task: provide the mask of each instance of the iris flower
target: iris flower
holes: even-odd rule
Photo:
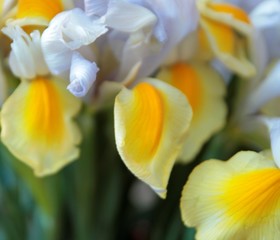
[[[201,44],[201,51],[205,58],[211,58],[214,56],[222,62],[227,68],[240,75],[247,78],[252,77],[257,73],[257,70],[254,62],[256,51],[255,47],[258,40],[258,34],[254,29],[247,13],[240,8],[226,3],[219,3],[209,0],[198,0],[197,3],[198,8],[201,15],[200,22],[201,29],[199,33],[199,37]]]
[[[41,176],[53,173],[78,157],[79,153],[77,146],[81,138],[80,133],[73,121],[80,107],[80,101],[75,97],[85,97],[95,85],[96,78],[103,82],[109,79],[113,85],[115,81],[121,86],[115,100],[115,126],[116,146],[125,164],[136,176],[148,184],[163,198],[166,194],[166,188],[171,170],[179,154],[192,117],[192,111],[186,96],[179,90],[160,80],[146,78],[155,71],[171,49],[196,27],[198,16],[194,0],[182,1],[165,1],[159,2],[154,0],[132,1],[76,1],[78,8],[67,10],[61,1],[45,1],[39,3],[33,0],[19,0],[17,7],[18,12],[2,31],[13,40],[9,57],[9,65],[13,74],[21,79],[21,83],[4,104],[1,112],[2,141],[15,156],[32,167],[37,175]],[[105,72],[106,67],[100,63],[102,58],[100,52],[102,48],[110,49],[111,56],[106,63],[117,62],[109,72]],[[70,82],[66,88],[64,78]],[[102,80],[101,76],[110,76]],[[125,83],[128,77],[130,83]],[[99,70],[103,74],[98,76]]]
[[[223,98],[225,94],[225,83],[216,71],[210,66],[204,63],[195,63],[189,64],[182,62],[178,62],[164,68],[158,73],[157,77],[174,86],[181,91],[182,91],[190,103],[193,112],[193,116],[188,134],[184,142],[182,150],[177,161],[184,163],[191,161],[199,151],[203,145],[210,137],[224,126],[226,114],[226,107]]]
[[[42,37],[42,47],[47,64],[53,74],[69,76],[70,82],[68,88],[71,93],[78,97],[85,97],[91,89],[96,87],[96,79],[102,83],[107,80],[105,84],[115,86],[116,81],[119,85],[114,108],[116,145],[122,159],[128,168],[139,178],[148,184],[163,198],[166,194],[166,188],[171,170],[179,153],[191,119],[192,111],[186,98],[180,91],[158,79],[147,79],[147,77],[155,71],[171,49],[191,31],[195,29],[197,22],[197,12],[194,0],[172,2],[168,1],[143,0],[139,1],[83,1],[83,9],[77,8],[62,12],[54,17]],[[104,48],[109,49],[110,57],[103,59],[102,52]],[[131,72],[133,73],[131,79],[129,88],[124,82]],[[103,71],[112,63],[115,62],[114,66],[109,68],[109,72]],[[138,66],[137,71],[132,70]]]
[[[98,76],[98,71],[102,71],[115,61],[118,63],[109,73],[100,73],[103,75],[110,78],[105,80],[123,81],[132,68],[137,64],[141,62],[138,78],[146,77],[153,73],[167,54],[186,34],[195,29],[197,22],[198,14],[193,0],[183,1],[163,1],[159,2],[154,0],[128,1],[109,1],[83,1],[84,9],[77,8],[67,11],[62,12],[53,18],[48,27],[44,32],[42,38],[42,46],[46,61],[52,73],[56,75],[65,74],[69,76],[70,83],[68,88],[75,96],[82,97],[86,95]],[[98,66],[102,60],[101,53],[104,48],[113,53],[110,57],[110,62],[107,57],[105,60],[107,66]]]
[[[44,29],[51,18],[63,9],[62,2],[53,0],[47,1],[19,0],[17,4],[17,11],[15,16],[2,30],[8,37],[12,39],[11,47],[11,51],[9,55],[9,65],[14,75],[20,78],[20,84],[4,103],[2,107],[1,116],[1,139],[4,144],[17,158],[33,168],[36,175],[42,176],[56,172],[68,163],[79,157],[79,150],[77,146],[81,139],[80,133],[76,125],[73,121],[73,117],[78,113],[81,104],[79,100],[74,97],[66,90],[66,86],[63,80],[51,76],[44,59],[41,47],[41,34],[39,30]]]
[[[175,1],[171,4],[167,1],[158,2],[152,1],[137,1],[141,4],[156,13],[159,21],[152,32],[157,41],[151,45],[146,47],[141,46],[145,51],[145,56],[132,57],[132,62],[136,62],[141,59],[142,64],[138,72],[135,77],[136,84],[132,85],[131,89],[123,88],[120,93],[116,96],[114,112],[115,118],[115,127],[116,145],[122,159],[128,168],[140,179],[150,185],[160,197],[165,198],[167,190],[166,189],[171,170],[181,151],[190,123],[192,116],[192,110],[189,101],[181,90],[165,82],[158,76],[154,79],[149,79],[140,77],[152,73],[166,57],[167,53],[181,41],[192,28],[196,21],[195,9],[193,1]],[[194,19],[190,23],[186,23],[186,15],[183,9],[193,10]],[[125,51],[123,60],[129,57]],[[185,25],[184,32],[179,31]],[[128,51],[133,53],[133,48]],[[157,5],[160,9],[155,9]],[[155,46],[160,47],[156,50]]]
[[[197,228],[196,240],[207,239],[211,240],[224,239],[230,240],[239,239],[255,240],[268,239],[278,239],[279,235],[280,193],[280,170],[275,164],[270,152],[266,152],[258,153],[250,151],[244,151],[236,154],[228,161],[209,160],[197,166],[190,176],[188,181],[183,190],[181,201],[181,208],[183,221],[188,226],[192,226]]]
[[[250,151],[243,151],[236,154],[229,160],[225,162],[217,160],[207,160],[196,167],[190,175],[182,193],[181,204],[181,211],[183,220],[186,225],[197,228],[197,232],[196,239],[257,239],[277,239],[279,234],[278,221],[279,221],[280,199],[279,191],[280,177],[280,153],[279,149],[280,137],[280,119],[275,117],[268,117],[264,115],[260,117],[253,116],[259,119],[268,127],[271,144],[271,150],[258,153]],[[278,95],[278,75],[279,70],[276,64],[270,73],[251,96],[251,100],[259,98],[257,102],[250,101],[250,108],[254,114],[269,100]]]
[[[196,239],[229,239],[250,239],[254,240],[263,239],[278,239],[279,235],[280,194],[279,190],[280,184],[280,153],[279,149],[280,137],[280,122],[279,117],[273,116],[267,116],[263,110],[264,105],[273,100],[279,101],[279,81],[279,60],[271,63],[267,68],[267,71],[262,75],[262,79],[247,82],[250,87],[246,88],[246,101],[238,105],[238,110],[242,112],[242,108],[247,118],[253,118],[259,120],[267,126],[272,149],[258,153],[251,151],[242,151],[237,153],[227,161],[222,161],[214,159],[208,160],[197,166],[190,175],[182,193],[181,204],[181,212],[183,220],[186,225],[197,229]],[[261,26],[265,29],[270,29],[273,25],[271,20],[267,18],[266,11],[264,6],[274,6],[275,12],[279,3],[272,1],[268,1],[260,4],[258,10],[252,11],[252,15],[257,28]],[[241,121],[245,125],[245,117]],[[278,113],[274,110],[270,114]],[[266,48],[274,47],[272,44]]]
[[[140,83],[131,90],[124,88],[117,96],[115,102],[115,131],[117,148],[124,162],[131,171],[139,178],[151,186],[159,196],[164,198],[166,194],[166,189],[170,173],[175,161],[179,154],[191,120],[192,114],[191,108],[184,94],[175,88],[159,80],[151,79],[142,79]]]

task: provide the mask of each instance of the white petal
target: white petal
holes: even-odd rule
[[[88,91],[94,82],[96,78],[96,75],[99,70],[99,69],[96,65],[96,64],[89,61],[82,57],[79,53],[75,52],[73,55],[71,64],[70,77],[70,83],[67,88],[72,94],[78,97],[82,97],[86,95]]]
[[[252,40],[250,46],[249,44],[249,49],[252,61],[256,68],[256,75],[251,79],[255,79],[257,80],[261,79],[263,74],[266,67],[269,62],[269,54],[268,50],[269,46],[266,43],[265,36],[260,30],[256,28],[257,29],[253,29],[252,34]]]
[[[128,36],[120,35],[113,32],[109,35],[111,45],[114,50],[117,45],[116,57],[122,64],[117,79],[120,80],[127,75],[127,71],[138,62],[142,62],[142,65],[138,75],[138,79],[151,75],[165,59],[170,51],[172,49],[190,32],[197,26],[198,12],[195,4],[195,0],[178,0],[174,1],[164,0],[160,1],[156,0],[130,0],[128,1],[148,9],[156,15],[157,21],[153,30],[149,33],[143,31],[139,31]],[[154,41],[154,38],[151,38],[152,33],[158,41]]]
[[[233,74],[222,62],[217,59],[215,59],[211,61],[211,66],[220,74],[222,78],[225,82],[227,84],[229,84],[232,78],[232,74]]]
[[[188,33],[192,31],[197,27],[198,19],[198,12],[196,6],[196,0],[172,0],[174,1],[166,0],[137,0],[138,3],[145,6],[157,15],[158,21],[155,30],[155,34],[158,40],[162,42],[168,40],[163,37],[172,39],[173,42],[178,42]]]
[[[145,41],[140,41],[136,43],[135,43],[133,39],[139,33],[134,33],[136,34],[131,34],[129,39],[128,39],[123,47],[122,53],[120,57],[120,65],[118,73],[116,77],[116,81],[123,81],[124,79],[132,68],[149,54],[153,52],[151,48],[150,50],[149,44]]]
[[[86,1],[82,0],[74,0],[74,2],[73,2],[75,7],[77,8],[84,9],[85,9],[85,3],[84,2]]]
[[[62,73],[66,71],[70,68],[73,51],[67,47],[64,43],[59,33],[59,29],[57,28],[49,27],[43,32],[42,37],[42,47],[46,62],[51,72],[56,75]]]
[[[270,136],[272,153],[274,158],[274,160],[277,166],[280,167],[280,147],[279,149],[280,143],[280,118],[262,118],[261,120],[265,123],[269,130]]]
[[[165,59],[165,65],[171,65],[181,61],[182,62],[188,62],[192,60],[197,53],[198,45],[199,45],[198,38],[198,34],[197,32],[193,32],[189,34],[178,44],[177,44],[175,48],[173,48],[169,54],[169,58]]]
[[[34,77],[39,74],[47,74],[49,71],[44,59],[42,52],[41,45],[41,40],[39,31],[34,31],[29,35],[25,32],[18,26],[9,25],[2,29],[3,33],[10,37],[13,41],[11,45],[11,52],[9,58],[9,64],[12,71],[15,76],[22,78],[30,79]]]
[[[143,28],[149,26],[153,26],[156,21],[156,16],[149,10],[139,5],[129,3],[120,1],[113,1],[109,6],[108,11],[106,15],[106,24],[110,27],[117,30],[124,32],[134,32],[138,31]]]
[[[90,44],[107,31],[107,29],[101,20],[95,20],[89,17],[80,9],[74,9],[69,11],[63,12],[59,14],[51,21],[49,26],[44,32],[42,36],[42,46],[46,61],[52,73],[59,74],[64,72],[70,69],[71,62],[73,51]]]
[[[62,36],[65,44],[72,50],[80,48],[83,45],[87,45],[95,41],[98,37],[108,31],[104,24],[103,20],[99,19],[95,20],[87,16],[82,10],[77,8],[72,10],[68,12],[67,16],[62,24],[58,22],[53,19],[53,25],[61,24],[60,32],[62,32]]]
[[[279,19],[280,6],[280,2],[277,0],[266,0],[259,4],[250,14],[250,18],[253,22],[254,25],[260,27],[270,26],[270,25],[275,23],[276,22],[274,21]]]
[[[279,89],[280,81],[280,61],[278,61],[274,66],[272,70],[270,71],[268,75],[260,84],[251,94],[248,99],[247,106],[247,112],[250,113],[254,113],[263,105],[270,100],[276,97],[280,96],[280,87]]]
[[[139,78],[147,76],[153,73],[159,65],[163,62],[170,50],[174,48],[186,35],[192,31],[197,27],[198,19],[198,13],[195,0],[176,0],[172,1],[166,0],[132,0],[145,7],[146,7],[156,14],[158,20],[154,29],[154,34],[158,41],[158,46],[155,46],[155,44],[149,44],[147,51],[151,53],[142,60],[143,64],[140,70],[139,74]]]
[[[269,55],[271,58],[280,57],[280,44],[279,46],[280,38],[280,2],[277,0],[266,0],[261,3],[251,12],[250,17],[251,20],[254,26],[261,31],[263,36],[265,39]]]
[[[105,14],[106,13],[109,1],[110,0],[84,0],[85,11],[87,15],[92,15],[101,16]]]
[[[45,62],[41,46],[41,39],[40,32],[38,31],[33,31],[30,35],[30,36],[32,40],[32,49],[31,47],[32,54],[34,61],[36,72],[39,75],[44,75],[48,73],[49,71],[49,70]]]
[[[15,3],[15,0],[2,0],[0,4],[0,13],[3,17],[10,9],[11,11],[11,9]]]
[[[243,9],[247,12],[251,12],[256,6],[262,2],[268,1],[266,0],[225,0],[227,1],[223,0],[215,0],[218,2],[222,2],[222,3],[226,2],[230,4],[235,5]]]

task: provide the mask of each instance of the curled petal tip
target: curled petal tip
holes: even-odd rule
[[[167,194],[167,190],[163,188],[159,188],[151,186],[151,187],[153,190],[160,198],[165,199]]]
[[[85,96],[87,92],[84,86],[83,87],[81,83],[78,79],[74,79],[67,87],[67,88],[73,95],[77,97],[81,97]]]
[[[72,59],[70,74],[70,83],[67,88],[72,94],[78,97],[82,97],[86,95],[96,79],[96,75],[99,70],[97,66],[93,61],[93,63],[82,57],[79,53],[75,52],[74,53]]]

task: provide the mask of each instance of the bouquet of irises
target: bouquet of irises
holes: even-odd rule
[[[280,237],[280,2],[276,0],[47,0],[1,0],[0,5],[0,103],[1,107],[0,124],[0,239],[121,239],[276,240]]]

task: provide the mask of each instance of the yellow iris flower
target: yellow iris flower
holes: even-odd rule
[[[251,25],[250,20],[247,15],[242,9],[226,3],[215,3],[210,0],[198,0],[197,3],[198,8],[201,15],[200,21],[199,38],[200,41],[201,53],[207,58],[217,57],[226,67],[244,77],[251,77],[255,75],[257,71],[252,59],[253,58],[254,34],[254,29]]]
[[[17,158],[30,166],[34,169],[36,175],[41,176],[55,172],[68,163],[78,157],[79,151],[76,145],[81,141],[81,136],[77,126],[73,123],[72,118],[76,115],[80,108],[80,102],[66,90],[66,85],[62,80],[40,77],[29,81],[23,80],[11,96],[7,99],[3,105],[1,115],[1,123],[2,129],[1,134],[1,138],[3,142],[7,147]]]
[[[21,83],[3,104],[1,114],[1,139],[6,146],[17,158],[33,168],[36,175],[42,176],[56,172],[65,165],[79,156],[79,150],[77,147],[81,139],[81,135],[76,125],[73,121],[73,117],[76,115],[80,108],[81,102],[66,90],[66,83],[61,79],[56,79],[50,76],[47,70],[41,66],[45,66],[40,47],[40,38],[36,39],[40,34],[34,30],[36,26],[44,27],[52,17],[62,10],[62,3],[58,0],[37,1],[33,0],[18,0],[17,10],[13,24],[20,23],[25,26],[25,30],[29,32],[34,31],[29,35],[19,28],[14,28],[10,37],[19,34],[24,40],[18,38],[11,43],[12,49],[9,60],[10,65],[14,73],[21,79]],[[30,56],[19,52],[24,50],[18,46],[26,46],[30,48]],[[17,56],[23,56],[31,62],[25,63],[17,59]],[[32,76],[31,78],[25,76]]]
[[[143,181],[150,185],[160,197],[165,198],[167,185],[171,170],[180,151],[190,123],[192,115],[192,110],[184,94],[175,88],[168,84],[156,79],[143,79],[131,90],[124,87],[116,97],[114,113],[115,117],[115,128],[116,144],[121,157],[124,162],[131,172]]]
[[[63,11],[63,5],[62,0],[46,0],[38,2],[39,1],[33,0],[18,0],[17,6],[17,10],[16,14],[13,19],[14,23],[22,26],[23,25],[48,26],[49,21],[57,14],[62,11]]]
[[[203,145],[210,137],[224,126],[226,118],[226,107],[223,98],[225,94],[225,84],[219,74],[207,64],[199,63],[188,64],[183,62],[179,62],[167,67],[163,68],[157,75],[158,78],[174,86],[182,92],[187,98],[192,108],[193,116],[188,134],[184,142],[182,150],[180,155],[177,161],[184,163],[191,161],[199,151]]]
[[[258,153],[250,151],[244,151],[236,154],[230,160],[226,162],[215,160],[209,160],[197,166],[191,174],[182,192],[181,205],[181,211],[183,220],[186,225],[197,228],[196,240],[215,240],[219,239],[234,240],[238,239],[255,240],[268,239],[278,239],[280,232],[279,226],[280,222],[280,171],[276,166],[270,152],[266,152]]]

